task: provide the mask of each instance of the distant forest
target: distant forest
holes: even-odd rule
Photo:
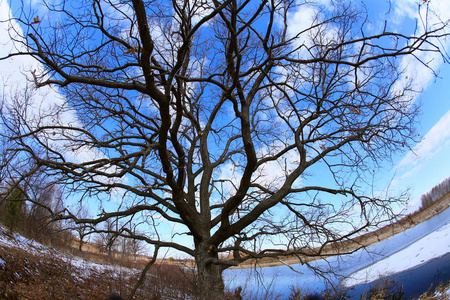
[[[421,195],[421,205],[422,203],[421,209],[424,209],[428,207],[437,200],[444,196],[448,193],[450,193],[450,177],[448,177],[440,182],[439,184],[435,186],[429,191]]]

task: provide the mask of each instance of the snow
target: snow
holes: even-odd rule
[[[79,276],[87,278],[91,273],[103,273],[108,272],[112,274],[120,274],[127,273],[132,274],[140,272],[139,270],[126,268],[125,267],[115,266],[101,264],[90,261],[84,259],[43,245],[35,241],[30,240],[16,233],[8,233],[7,230],[0,226],[0,246],[4,246],[12,248],[21,249],[35,255],[49,255],[52,257],[57,257],[63,261],[71,264],[74,268],[74,270]],[[0,258],[0,267],[6,263]]]
[[[449,221],[437,230],[416,241],[403,249],[381,260],[350,275],[350,277],[344,280],[342,284],[347,287],[371,282],[380,278],[414,268],[431,260],[442,256],[450,252],[450,244],[442,241],[449,241],[450,225],[450,221]]]
[[[224,272],[225,283],[231,290],[240,286],[254,295],[263,295],[269,290],[282,298],[288,296],[293,287],[302,289],[311,292],[319,291],[327,288],[330,284],[337,285],[341,283],[347,287],[376,280],[381,275],[387,275],[416,267],[438,257],[450,252],[449,243],[444,241],[449,241],[448,236],[450,232],[450,207],[438,215],[398,234],[349,255],[311,262],[310,266],[323,270],[328,277],[328,282],[308,266],[299,264],[290,266],[294,271],[285,266],[250,269],[229,269]]]
[[[40,244],[36,242],[25,238],[19,234],[15,233],[8,233],[7,230],[0,226],[0,245],[4,245],[4,246],[23,249],[34,254],[39,254],[50,253],[51,249]]]

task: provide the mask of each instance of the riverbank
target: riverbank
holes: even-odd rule
[[[405,216],[400,219],[396,222],[383,227],[371,232],[367,233],[348,241],[342,242],[336,245],[330,245],[324,248],[318,256],[300,255],[292,256],[288,257],[284,256],[277,259],[272,258],[254,259],[250,259],[245,261],[233,269],[244,269],[257,267],[260,268],[277,266],[290,265],[309,262],[356,251],[387,239],[397,234],[413,227],[437,215],[450,207],[450,193],[437,200],[427,207]],[[313,249],[310,254],[319,253],[318,249]]]
[[[226,285],[233,289],[246,283],[245,287],[251,293],[263,293],[268,290],[280,296],[280,299],[288,299],[293,288],[307,292],[318,293],[331,288],[339,286],[343,279],[353,277],[358,272],[374,266],[379,262],[386,261],[390,257],[398,253],[394,261],[399,264],[411,259],[408,265],[399,266],[395,271],[393,262],[388,263],[384,269],[392,272],[377,274],[360,273],[362,281],[355,281],[345,286],[340,286],[344,289],[350,289],[355,284],[369,282],[387,274],[393,275],[393,272],[400,272],[410,268],[414,268],[440,256],[450,249],[439,249],[436,243],[448,246],[450,208],[447,209],[431,218],[388,238],[347,255],[339,256],[332,256],[325,260],[324,259],[312,261],[306,264],[295,264],[286,266],[282,265],[264,268],[233,269],[225,270],[224,275]],[[421,251],[417,246],[422,244],[430,246],[437,251],[432,252],[428,250]],[[437,250],[444,251],[439,254]],[[431,242],[433,236],[435,242]],[[412,259],[417,257],[418,261]]]
[[[450,283],[450,252],[440,257],[431,260],[424,264],[411,269],[402,271],[376,280],[369,283],[353,286],[349,293],[349,299],[361,299],[361,297],[366,291],[380,288],[384,288],[392,291],[396,290],[402,292],[402,299],[425,299],[435,299],[431,297],[427,298],[421,297],[424,293],[430,289],[439,287],[441,283]],[[436,299],[450,299],[450,286],[447,285],[446,293],[445,297],[437,298]],[[435,294],[431,290],[429,294]]]

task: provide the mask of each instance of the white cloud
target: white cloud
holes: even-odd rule
[[[195,25],[205,17],[213,12],[215,6],[213,2],[214,1],[204,0],[199,1],[189,0],[185,9],[189,11],[192,16],[192,25]],[[182,9],[185,5],[185,1],[180,0],[176,0],[177,4]],[[179,16],[175,14],[173,18],[179,20]]]
[[[26,94],[30,100],[26,102],[24,114],[27,119],[27,125],[31,127],[44,126],[72,126],[78,128],[84,127],[77,117],[74,109],[69,106],[66,101],[58,92],[58,91],[50,86],[45,86],[38,89],[34,89],[31,79],[31,70],[42,70],[42,65],[36,60],[30,56],[26,55],[12,57],[4,60],[0,60],[0,101],[7,105],[12,105],[14,100],[24,101]],[[96,159],[107,158],[104,154],[86,146],[74,147],[68,137],[75,137],[80,140],[84,139],[78,133],[55,129],[41,133],[42,140],[46,141],[51,148],[63,154],[66,160],[78,163],[80,163]],[[11,20],[11,12],[6,0],[0,0],[0,57],[5,57],[9,54],[18,51],[23,51],[25,48],[23,44],[11,42],[10,34],[17,33],[16,39],[19,40],[22,34],[22,30],[15,20]],[[117,171],[116,167],[105,166],[103,171],[111,173]],[[126,177],[120,180],[126,180]]]
[[[412,177],[424,167],[434,157],[440,153],[450,145],[450,111],[444,115],[415,147],[410,151],[406,155],[396,166],[395,170],[401,169],[406,170],[399,180]],[[423,3],[419,6],[416,0],[396,0],[393,3],[394,12],[392,18],[398,26],[408,21],[417,21],[416,36],[423,34],[426,30],[432,30],[434,26],[442,26],[442,22],[450,19],[450,2],[442,0],[428,1],[430,11],[426,12],[427,6]],[[440,53],[427,51],[417,52],[416,57],[406,56],[402,59],[400,67],[404,70],[403,78],[396,83],[396,89],[401,89],[407,81],[412,80],[413,88],[418,91],[424,90],[428,88],[435,78],[433,71],[438,72],[443,60]],[[442,51],[450,50],[450,39],[441,39],[439,40],[429,40],[435,45],[440,47]],[[427,17],[427,28],[424,27],[424,18]],[[419,95],[414,93],[413,98]]]
[[[391,2],[393,2],[394,12],[394,16],[393,20],[397,21],[397,23],[403,22],[405,17],[406,18],[416,19],[421,20],[418,17],[418,9],[420,8],[423,14],[428,7],[431,10],[427,17],[432,21],[434,21],[439,17],[443,20],[447,20],[450,15],[450,2],[446,0],[435,0],[427,1],[427,3],[423,3],[426,1],[408,0],[396,0]],[[435,22],[429,22],[432,24]]]
[[[398,24],[404,21],[404,18],[410,18],[414,19],[416,17],[417,11],[417,1],[413,0],[395,0],[394,3],[394,14],[395,18],[393,20]]]
[[[259,166],[254,175],[253,179],[255,182],[267,187],[269,189],[275,191],[279,189],[284,183],[287,175],[297,168],[300,162],[299,153],[294,150],[286,153],[276,160],[267,162]],[[286,145],[279,141],[275,141],[266,147],[262,147],[258,149],[257,154],[258,158],[263,159],[274,155],[286,148]],[[296,182],[296,186],[299,185],[301,180]]]
[[[426,30],[430,31],[443,25],[445,21],[450,20],[450,1],[440,0],[429,1],[429,7],[425,4],[418,5],[417,0],[397,0],[393,2],[394,10],[391,21],[401,25],[407,21],[417,21],[417,27],[415,30],[416,37],[424,34]],[[413,79],[413,88],[418,91],[425,90],[434,78],[433,71],[437,71],[443,63],[442,55],[438,52],[424,51],[419,51],[415,53],[416,57],[406,56],[402,59],[400,67],[404,69],[404,73],[402,79],[397,82],[396,89],[402,89],[406,82]],[[429,44],[426,43],[421,47],[425,47],[429,50],[436,50],[434,46],[438,46],[443,51],[450,48],[450,39],[446,38],[440,38],[438,39],[429,39]]]
[[[324,20],[320,20],[326,16],[322,13],[321,9],[331,10],[335,9],[330,0],[320,0],[301,4],[295,11],[288,14],[287,21],[287,33],[289,38],[293,39],[292,46],[297,48],[297,57],[304,59],[310,58],[311,54],[307,48],[311,47],[316,43],[328,43],[339,40],[339,29],[330,23],[315,26]],[[279,22],[279,26],[284,26],[283,22]]]
[[[56,116],[49,112],[60,109],[66,105],[66,101],[54,88],[47,86],[35,90],[31,81],[31,72],[34,70],[41,70],[42,66],[35,59],[30,56],[25,55],[23,56],[15,56],[4,60],[0,60],[0,93],[7,104],[11,104],[12,99],[17,98],[25,98],[25,93],[29,95],[31,99],[27,104],[26,110],[27,120],[30,126],[41,126],[50,125],[56,123],[60,125],[72,125],[81,126],[73,110],[64,109]],[[13,43],[10,37],[11,32],[10,28],[14,28],[19,37],[22,33],[20,26],[13,20],[5,22],[0,22],[0,40],[4,42],[0,48],[0,57],[4,57],[13,52],[24,50],[24,45],[19,43]],[[8,20],[11,16],[9,7],[5,0],[0,1],[0,20]],[[66,151],[71,158],[80,161],[81,158],[88,158],[80,153],[71,153],[71,151]],[[62,137],[58,131],[57,134],[53,134],[54,138],[49,141],[51,143]],[[53,146],[66,147],[65,145],[55,145]]]
[[[311,6],[302,5],[301,7],[288,17],[288,36],[292,38],[298,35],[298,34],[307,30],[312,26],[318,13],[317,9]],[[303,41],[299,41],[299,45],[303,43],[307,42],[308,39],[305,33]]]
[[[443,150],[448,148],[450,145],[450,111],[448,111],[431,129],[425,136],[420,143],[419,143],[410,151],[406,155],[397,166],[397,168],[408,167],[410,170],[402,176],[407,177],[419,171],[422,166],[428,161]]]

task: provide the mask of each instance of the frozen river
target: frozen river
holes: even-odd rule
[[[399,288],[398,284],[402,284],[402,290],[404,299],[417,299],[423,292],[428,290],[431,284],[435,287],[439,285],[440,282],[450,280],[450,253],[447,254],[438,258],[428,261],[423,264],[416,267],[396,274],[389,277],[390,278],[394,288]],[[359,295],[361,295],[364,291],[368,289],[368,285],[358,285],[360,286],[353,287],[350,295],[354,296],[350,299],[360,299]],[[377,284],[377,280],[369,284],[369,286],[373,286]],[[383,284],[383,280],[381,279],[381,284]],[[448,242],[448,241],[443,241],[443,243]]]
[[[450,252],[450,208],[438,215],[409,229],[387,239],[351,254],[340,257],[334,257],[327,260],[320,260],[309,263],[312,267],[320,269],[330,274],[329,282],[335,285],[340,284],[346,288],[363,284],[374,281],[381,277],[388,276],[425,265],[434,259],[441,257]],[[297,264],[290,267],[282,266],[255,269],[229,269],[224,272],[224,278],[227,286],[231,288],[241,286],[254,295],[264,295],[268,290],[284,298],[288,297],[292,287],[312,292],[319,292],[328,286],[327,281],[317,275],[306,265]]]

